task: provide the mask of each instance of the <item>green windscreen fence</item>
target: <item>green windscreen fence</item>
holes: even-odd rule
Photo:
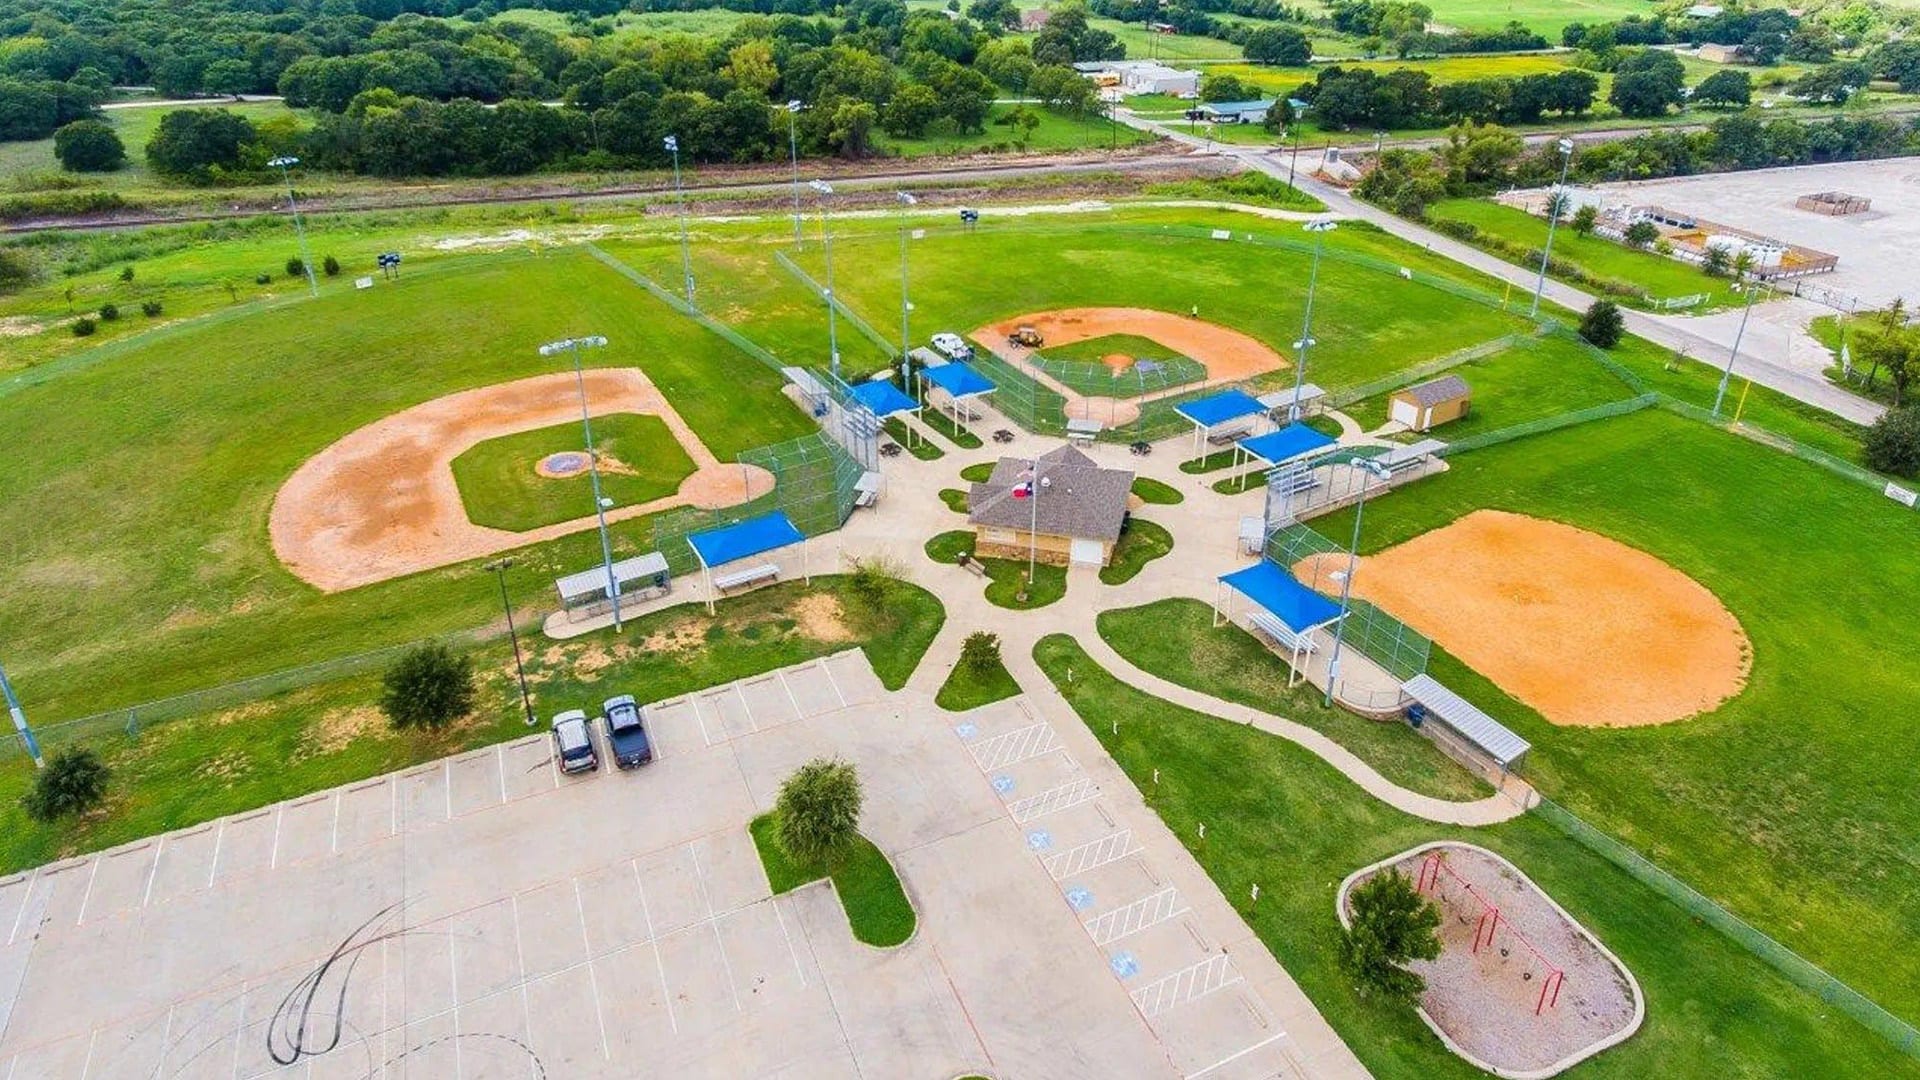
[[[1344,641],[1397,678],[1403,681],[1425,672],[1431,649],[1431,640],[1374,605],[1360,598],[1350,598]],[[1295,523],[1276,530],[1268,537],[1265,557],[1290,572],[1301,561],[1312,557],[1334,555],[1345,558],[1347,551],[1307,525]]]

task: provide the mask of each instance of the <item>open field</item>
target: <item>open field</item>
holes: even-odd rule
[[[1572,339],[1557,337],[1528,337],[1492,355],[1473,359],[1450,370],[1467,381],[1472,395],[1469,415],[1434,429],[1433,435],[1447,442],[1633,396],[1635,390],[1590,357],[1584,345]],[[1386,423],[1391,390],[1359,401],[1342,410],[1369,431]]]
[[[1379,803],[1308,751],[1257,729],[1193,712],[1142,693],[1111,677],[1070,638],[1055,636],[1041,640],[1034,655],[1062,695],[1315,1003],[1375,1075],[1386,1080],[1484,1077],[1444,1049],[1413,1013],[1359,997],[1336,961],[1335,889],[1346,873],[1420,843],[1453,838],[1489,847],[1513,861],[1614,951],[1635,974],[1648,998],[1646,1024],[1632,1039],[1582,1065],[1576,1076],[1601,1078],[1734,1075],[1775,1078],[1821,1075],[1920,1076],[1920,1064],[1767,969],[1761,962],[1535,816],[1470,831],[1408,817]],[[1261,886],[1258,902],[1247,902],[1254,884]]]
[[[80,174],[77,178],[87,184],[121,192],[162,183],[147,166],[145,150],[166,114],[185,108],[223,108],[247,118],[256,124],[284,117],[298,119],[298,112],[277,101],[253,102],[210,101],[203,105],[119,108],[105,110],[103,116],[114,128],[125,146],[127,165],[111,173]],[[35,177],[62,173],[59,163],[53,154],[53,139],[0,143],[0,191],[39,186]]]
[[[1034,152],[1130,147],[1153,141],[1153,134],[1110,121],[1098,114],[1080,118],[1034,104],[1024,107],[1040,122],[1024,140],[1017,128],[1002,122],[1019,106],[995,103],[981,132],[902,138],[875,129],[874,144],[883,153],[909,158],[1023,150]]]
[[[1904,1018],[1920,1017],[1920,960],[1888,943],[1912,940],[1920,927],[1920,893],[1913,880],[1920,810],[1900,778],[1903,758],[1883,752],[1915,707],[1920,663],[1909,651],[1884,649],[1903,611],[1920,601],[1920,539],[1912,515],[1879,495],[1759,445],[1651,410],[1455,456],[1448,473],[1411,486],[1369,508],[1362,551],[1379,551],[1484,507],[1532,514],[1594,531],[1654,555],[1705,586],[1726,606],[1752,641],[1752,671],[1744,691],[1707,715],[1667,726],[1616,731],[1554,727],[1452,658],[1436,651],[1434,674],[1534,742],[1527,774],[1544,790]],[[1351,520],[1343,513],[1315,526],[1341,536]]]

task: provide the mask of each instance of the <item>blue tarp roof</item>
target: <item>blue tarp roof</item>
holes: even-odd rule
[[[1279,618],[1293,633],[1300,634],[1333,621],[1340,616],[1340,605],[1300,583],[1290,573],[1273,563],[1264,560],[1252,566],[1223,576],[1218,579]]]
[[[704,565],[708,568],[802,542],[805,538],[783,511],[775,511],[731,525],[691,534],[686,538]]]
[[[955,398],[990,392],[996,388],[994,384],[965,362],[952,362],[947,364],[923,369],[923,373],[929,380]]]
[[[1235,388],[1182,403],[1175,407],[1175,411],[1199,426],[1211,427],[1247,416],[1260,414],[1266,410],[1256,398]]]
[[[920,407],[912,398],[888,381],[878,380],[852,385],[852,395],[870,409],[877,417],[885,418],[899,412],[910,412]]]
[[[1299,422],[1295,422],[1278,431],[1241,441],[1238,445],[1251,455],[1276,465],[1296,457],[1335,445],[1338,441]]]

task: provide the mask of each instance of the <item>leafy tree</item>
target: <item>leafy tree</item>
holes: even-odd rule
[[[1305,33],[1292,26],[1264,25],[1248,33],[1242,45],[1246,58],[1255,63],[1289,66],[1303,66],[1310,60],[1312,53],[1311,41]]]
[[[1343,969],[1355,980],[1362,996],[1379,995],[1392,1003],[1412,1005],[1426,986],[1422,977],[1403,966],[1411,960],[1433,960],[1442,952],[1437,930],[1442,919],[1439,910],[1416,890],[1410,878],[1392,869],[1368,879],[1349,893],[1350,923],[1343,933],[1338,954]]]
[[[1659,228],[1649,220],[1642,219],[1633,222],[1624,230],[1623,237],[1628,245],[1635,248],[1644,249],[1658,241],[1660,237]]]
[[[146,300],[141,303],[141,308],[143,315],[149,318],[155,318],[161,315],[163,310],[163,305],[161,301],[157,300]]]
[[[861,784],[852,764],[833,759],[817,758],[803,765],[782,784],[776,803],[777,837],[783,850],[798,861],[815,865],[839,863],[858,837],[858,823],[863,800]]]
[[[443,644],[428,644],[410,650],[388,670],[384,677],[381,707],[396,729],[437,729],[471,711],[476,698],[470,658],[456,655]]]
[[[1793,83],[1789,92],[1812,103],[1842,103],[1871,82],[1873,70],[1866,64],[1856,60],[1826,65],[1808,72]]]
[[[1731,259],[1725,246],[1710,245],[1704,250],[1700,268],[1709,276],[1720,277],[1728,276],[1731,266]]]
[[[1611,349],[1620,341],[1624,333],[1624,320],[1619,306],[1611,300],[1599,299],[1589,306],[1581,318],[1578,329],[1580,336],[1592,344],[1604,349]]]
[[[169,176],[204,181],[220,170],[230,170],[239,165],[243,148],[254,138],[254,126],[244,117],[224,109],[188,108],[173,111],[164,115],[146,150],[147,161],[156,171]]]
[[[1901,93],[1920,93],[1920,40],[1909,39],[1890,42],[1875,49],[1866,57],[1866,61],[1877,74],[1896,83]]]
[[[71,324],[71,333],[77,337],[87,337],[93,335],[97,329],[97,324],[94,319],[87,317],[80,317]]]
[[[1015,133],[1015,144],[1024,149],[1040,122],[1040,117],[1025,105],[1016,106],[995,120],[994,124],[1011,128]]]
[[[975,675],[987,675],[1001,664],[1001,647],[997,635],[987,631],[973,631],[964,639],[959,660],[961,667]]]
[[[1908,405],[1887,411],[1868,428],[1863,443],[1864,460],[1869,467],[1881,472],[1906,477],[1920,476],[1920,406]]]
[[[306,265],[300,257],[290,257],[285,264],[285,270],[288,277],[293,278],[299,278],[304,276],[306,272]]]
[[[13,292],[32,284],[38,277],[37,267],[25,251],[17,248],[0,248],[0,294]]]
[[[54,133],[54,153],[64,169],[75,172],[105,172],[119,169],[126,163],[125,147],[111,126],[101,120],[79,120],[64,126]]]
[[[1748,72],[1729,69],[1713,72],[1694,89],[1690,99],[1694,103],[1712,107],[1746,107],[1751,101],[1752,80]]]
[[[1590,235],[1596,227],[1598,219],[1598,210],[1593,204],[1583,204],[1574,212],[1568,224],[1576,234],[1583,237]]]
[[[1020,8],[1011,0],[971,0],[965,10],[968,18],[992,30],[1004,30],[1019,27],[1021,19]]]
[[[1209,72],[1202,77],[1199,89],[1200,99],[1206,102],[1244,101],[1252,99],[1253,91],[1244,83],[1234,75]]]
[[[110,303],[106,303],[97,311],[101,322],[109,322],[118,320],[120,316],[120,312],[116,304]]]
[[[66,817],[83,814],[98,805],[104,797],[111,771],[91,748],[71,747],[56,752],[35,775],[33,784],[21,802],[28,816],[41,823],[51,823]]]
[[[1890,327],[1873,334],[1861,336],[1859,350],[1864,358],[1874,365],[1874,370],[1885,370],[1891,382],[1893,391],[1893,403],[1896,408],[1905,404],[1906,391],[1913,377],[1920,373],[1920,330],[1903,327]]]
[[[1645,118],[1663,115],[1669,107],[1681,104],[1684,99],[1685,68],[1677,57],[1665,50],[1641,49],[1621,60],[1615,71],[1615,79],[1608,100],[1626,117]]]

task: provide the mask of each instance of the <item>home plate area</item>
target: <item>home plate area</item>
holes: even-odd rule
[[[1085,935],[1084,947],[1097,952],[1158,1040],[1174,1068],[1184,1077],[1264,1077],[1293,1074],[1278,1018],[1248,985],[1230,956],[1205,931],[1178,887],[1154,867],[1127,824],[1121,821],[1049,722],[1039,717],[1024,697],[967,712],[953,729],[1000,799],[1003,811],[1019,831],[1024,847],[1053,883]]]

